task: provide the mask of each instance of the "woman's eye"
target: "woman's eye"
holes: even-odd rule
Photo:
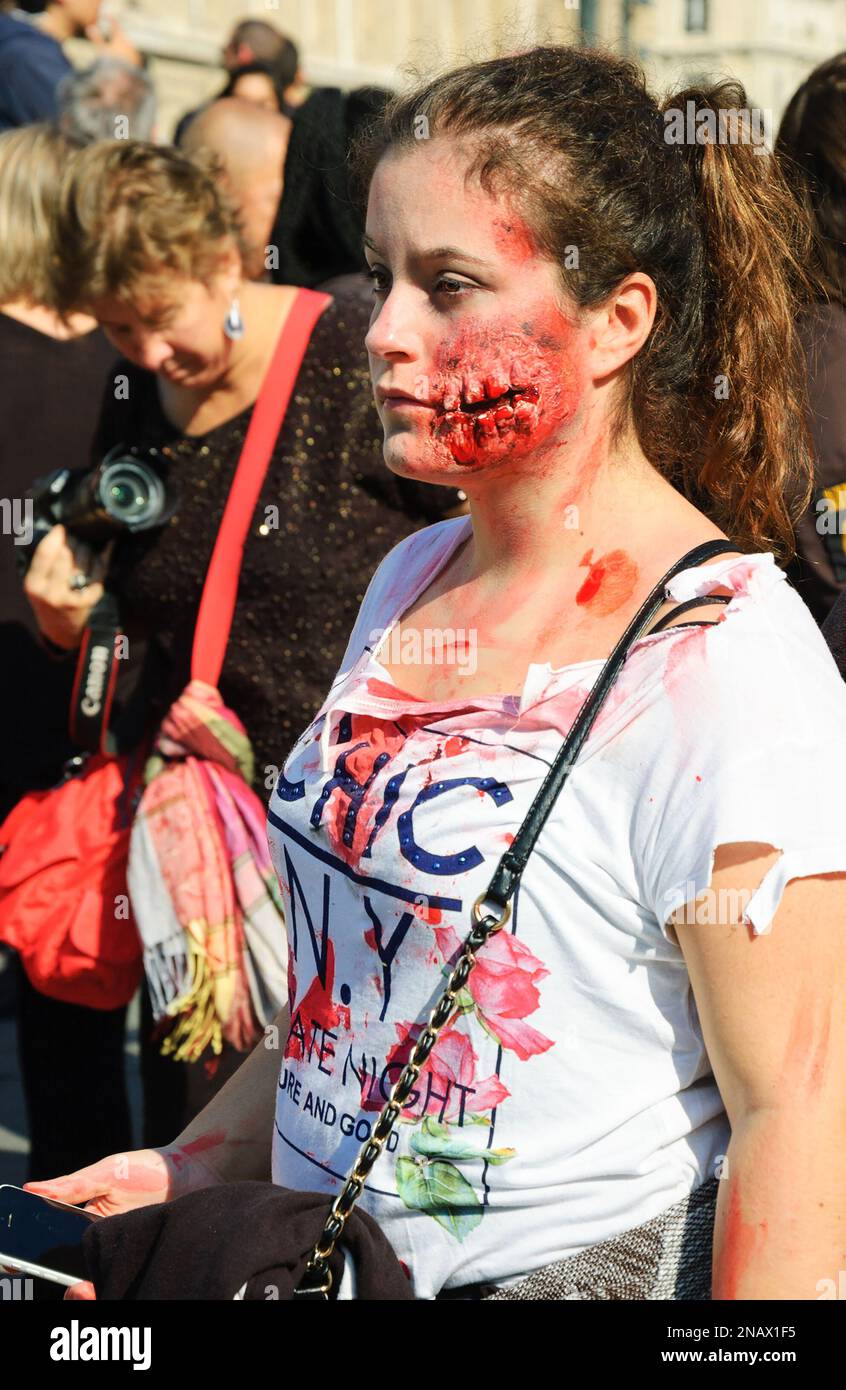
[[[440,277],[435,286],[435,291],[443,293],[449,296],[454,296],[465,290],[469,290],[473,287],[450,277]]]
[[[371,283],[371,288],[374,293],[380,293],[386,288],[385,284],[379,282],[386,276],[386,272],[378,267],[372,267],[367,270],[366,274]]]

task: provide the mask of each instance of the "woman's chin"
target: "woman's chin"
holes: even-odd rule
[[[420,482],[443,483],[473,471],[468,465],[458,462],[447,449],[434,447],[429,441],[423,443],[406,435],[389,437],[384,441],[383,452],[385,462],[389,469],[398,475]]]

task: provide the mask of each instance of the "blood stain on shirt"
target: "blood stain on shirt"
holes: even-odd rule
[[[440,909],[433,908],[422,904],[415,904],[414,909],[414,915],[420,920],[432,926],[439,925],[442,919],[442,913]]]

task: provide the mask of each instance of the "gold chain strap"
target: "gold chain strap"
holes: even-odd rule
[[[362,1192],[367,1178],[380,1155],[434,1047],[440,1033],[452,1016],[457,993],[463,989],[476,962],[476,955],[489,938],[503,927],[510,917],[510,906],[506,904],[498,918],[487,912],[483,917],[480,909],[487,895],[483,894],[473,905],[472,914],[474,925],[464,943],[463,949],[446,986],[417,1042],[411,1055],[380,1114],[370,1137],[363,1145],[342,1190],[333,1204],[321,1234],[310,1255],[303,1277],[293,1296],[327,1300],[333,1279],[329,1262],[355,1204]]]

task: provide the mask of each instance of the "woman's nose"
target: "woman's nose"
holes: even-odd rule
[[[161,338],[151,334],[138,334],[134,340],[132,346],[132,354],[137,364],[147,370],[157,372],[172,355],[172,350],[166,342]]]
[[[420,338],[416,323],[416,318],[413,298],[408,290],[395,285],[379,306],[379,310],[372,322],[365,337],[365,348],[372,356],[388,360],[398,355],[411,359],[419,356]]]

